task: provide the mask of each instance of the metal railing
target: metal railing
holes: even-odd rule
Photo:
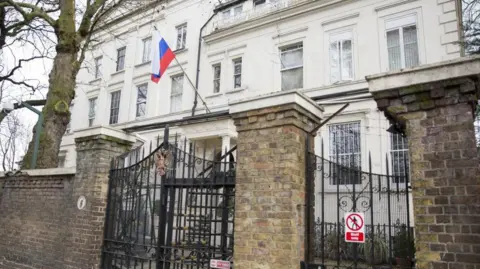
[[[235,16],[224,18],[220,15],[217,18],[213,23],[213,31],[235,25],[236,24],[264,16],[270,13],[287,8],[290,8],[303,3],[308,2],[313,0],[275,0],[277,1],[272,1],[259,5],[250,7],[250,9],[244,10],[239,14]]]

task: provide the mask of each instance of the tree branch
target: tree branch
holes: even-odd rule
[[[51,25],[54,28],[56,24],[56,20],[55,20],[51,17],[43,10],[37,6],[32,4],[21,2],[16,2],[12,0],[2,0],[4,1],[0,3],[0,7],[12,7],[18,12],[21,14],[25,21],[32,21],[35,17],[41,18]],[[26,8],[31,10],[30,12],[26,12],[23,8]]]

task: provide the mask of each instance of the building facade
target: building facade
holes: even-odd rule
[[[390,173],[402,175],[406,170],[404,159],[407,155],[407,145],[402,137],[386,132],[390,125],[369,94],[365,76],[372,74],[425,65],[459,57],[463,54],[456,42],[460,39],[460,0],[365,0],[359,1],[337,0],[241,0],[229,1],[171,0],[157,3],[149,8],[131,12],[108,24],[110,30],[97,33],[93,39],[101,41],[88,52],[83,69],[79,73],[70,126],[62,141],[61,152],[61,166],[75,166],[75,132],[100,125],[123,130],[135,134],[138,139],[137,145],[146,145],[162,137],[164,126],[169,125],[172,138],[176,133],[181,139],[214,149],[207,157],[229,149],[236,144],[236,130],[229,113],[229,103],[245,98],[281,91],[299,90],[323,106],[327,118],[348,102],[350,105],[319,130],[314,149],[326,158],[365,170],[370,156],[374,173],[384,174],[387,168],[385,158],[389,158]],[[150,81],[152,33],[156,28],[177,56],[157,85]],[[328,189],[335,190],[337,184],[350,185],[355,182],[329,182]],[[194,85],[198,89],[199,97],[195,97]]]

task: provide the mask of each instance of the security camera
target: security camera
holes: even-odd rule
[[[5,113],[9,113],[14,110],[14,104],[10,102],[6,102],[2,104],[2,108]]]

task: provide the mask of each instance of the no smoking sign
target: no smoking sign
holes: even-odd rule
[[[362,213],[358,213],[355,212],[351,213],[346,213],[345,216],[345,242],[364,243],[365,241],[365,235],[364,218],[364,214]]]

